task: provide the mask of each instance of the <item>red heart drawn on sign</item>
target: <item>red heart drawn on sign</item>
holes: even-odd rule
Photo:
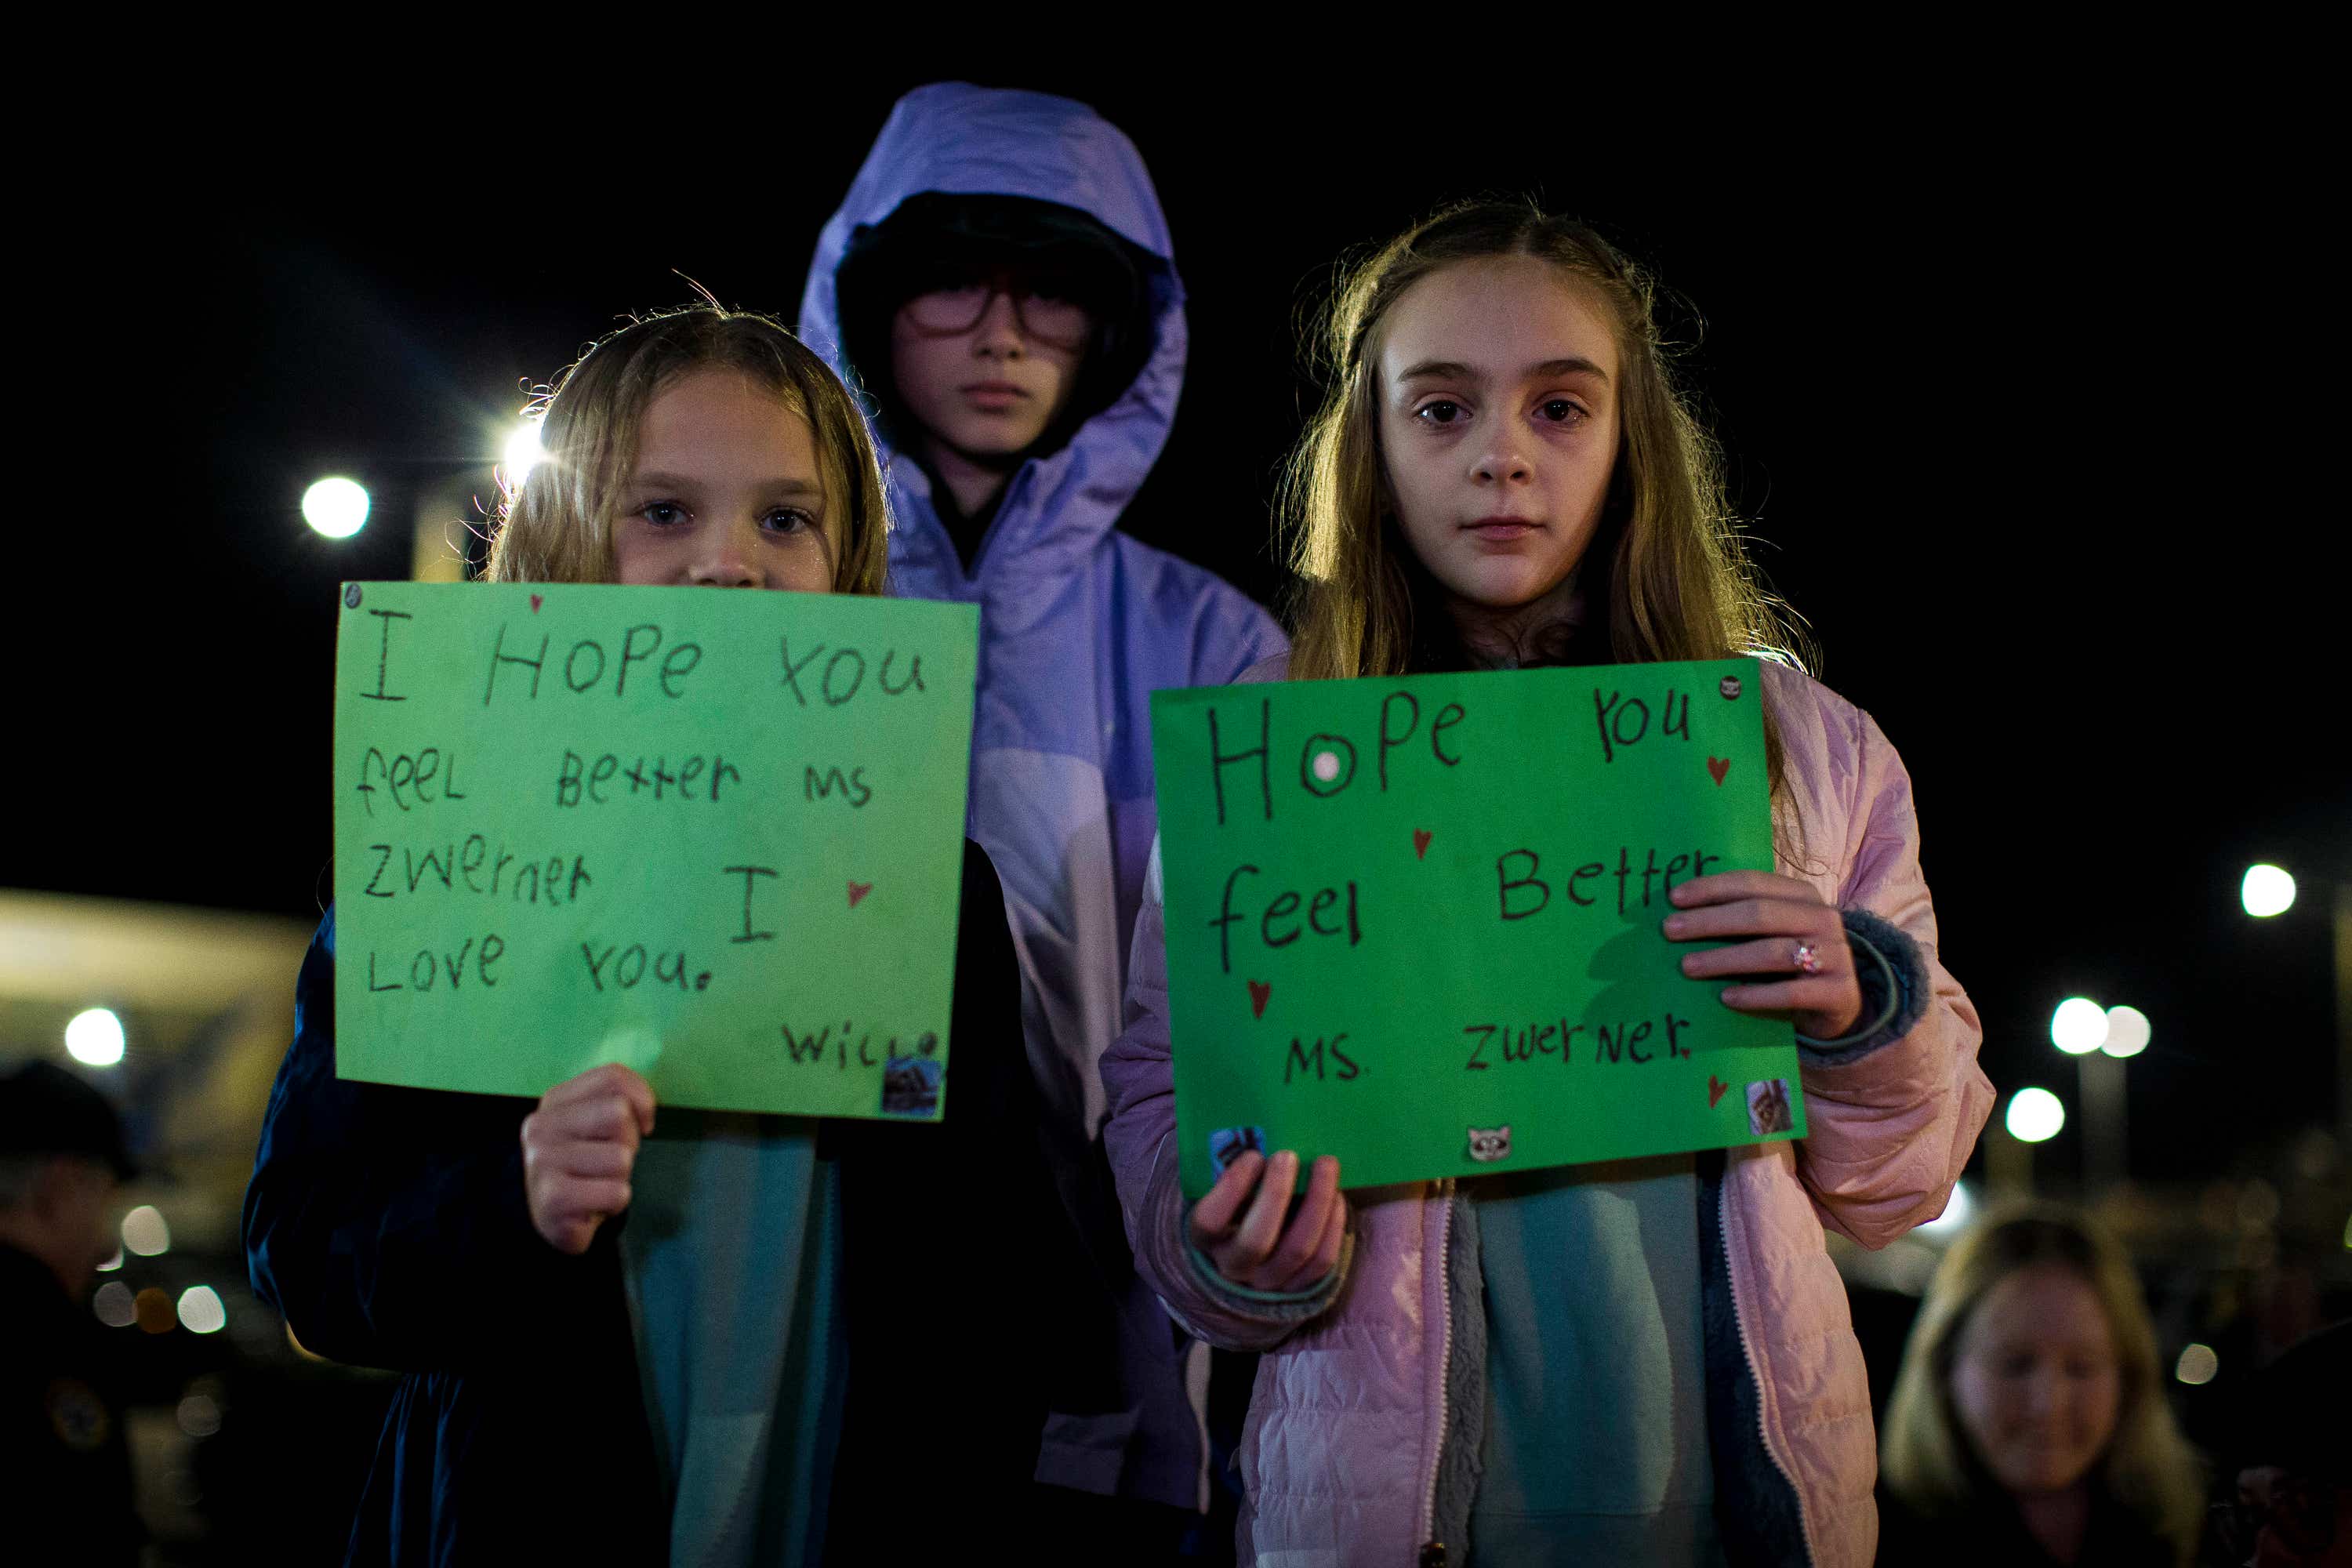
[[[1729,759],[1720,759],[1710,756],[1707,760],[1707,768],[1715,782],[1719,785],[1723,783],[1730,763]]]
[[[847,884],[848,905],[854,909],[863,898],[872,891],[873,884],[850,881]]]
[[[1254,1018],[1261,1018],[1270,997],[1271,984],[1252,980],[1247,982]]]
[[[1412,836],[1417,859],[1425,858],[1425,852],[1433,837],[1429,830],[1415,829]]]
[[[1730,1086],[1722,1082],[1710,1073],[1708,1088],[1709,1105],[1712,1110]]]
[[[542,598],[541,595],[535,593],[530,595],[532,613],[537,613],[542,603]]]

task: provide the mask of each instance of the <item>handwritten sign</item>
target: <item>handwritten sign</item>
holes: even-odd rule
[[[1790,1026],[1731,1012],[1717,999],[1726,982],[1685,980],[1661,927],[1671,886],[1705,874],[1774,866],[1757,661],[1711,661],[1162,691],[1152,700],[1182,1187],[1194,1197],[1244,1148],[1336,1154],[1350,1187],[1717,1147],[1805,1131]]]
[[[594,1065],[622,1061],[645,1073],[664,1104],[805,1114],[939,1118],[944,1106],[978,618],[970,605],[814,595],[608,585],[345,584],[337,654],[334,785],[339,1072],[347,1079],[530,1097]]]

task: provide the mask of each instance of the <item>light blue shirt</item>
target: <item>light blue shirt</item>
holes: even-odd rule
[[[667,1109],[635,1160],[632,1205],[619,1239],[647,1413],[672,1509],[670,1563],[677,1568],[740,1568],[813,1564],[822,1560],[845,1359],[837,1291],[839,1201],[832,1163],[815,1158],[815,1121]]]
[[[1717,1568],[1725,1562],[1713,1521],[1714,1487],[1706,1418],[1696,1161],[1687,1154],[1489,1177],[1464,1187],[1476,1206],[1486,1331],[1482,1472],[1472,1504],[1468,1561],[1497,1568],[1631,1563]]]

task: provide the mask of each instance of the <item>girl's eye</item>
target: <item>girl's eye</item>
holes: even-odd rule
[[[688,515],[684,509],[676,503],[665,501],[655,501],[639,509],[638,514],[656,527],[670,527],[687,521]]]
[[[1434,425],[1448,426],[1457,424],[1467,417],[1467,411],[1452,400],[1439,399],[1425,405],[1415,412],[1415,417]]]
[[[1546,421],[1560,424],[1572,423],[1584,416],[1584,411],[1571,401],[1565,399],[1551,399],[1540,405],[1540,415]]]
[[[773,531],[789,533],[814,526],[814,520],[807,511],[792,508],[778,508],[766,514],[762,520],[764,525]]]

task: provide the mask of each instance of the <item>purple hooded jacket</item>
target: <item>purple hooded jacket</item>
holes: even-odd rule
[[[1097,1062],[1120,1028],[1127,958],[1156,820],[1150,749],[1149,693],[1160,688],[1225,684],[1286,643],[1265,611],[1213,574],[1118,533],[1116,525],[1165,444],[1178,405],[1188,343],[1182,294],[1165,219],[1142,160],[1127,137],[1085,105],[1063,98],[945,82],[915,89],[898,102],[838,211],[822,232],[802,303],[800,336],[841,363],[835,276],[854,236],[922,192],[1013,195],[1079,209],[1158,262],[1148,282],[1155,343],[1133,383],[1058,448],[1013,475],[968,574],[933,504],[929,477],[909,455],[883,450],[896,524],[889,549],[891,593],[977,604],[982,616],[969,827],[1000,873],[1022,974],[1024,1033],[1064,1198],[1118,1301],[1124,1408],[1059,1414],[1048,1421],[1038,1479],[1088,1490],[1198,1508],[1203,1489],[1202,1444],[1167,1318],[1130,1267],[1099,1142],[1108,1113]]]

